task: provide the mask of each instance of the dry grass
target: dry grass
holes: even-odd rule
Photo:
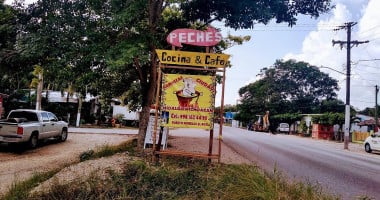
[[[300,182],[294,183],[290,183],[277,172],[267,174],[255,166],[246,164],[238,165],[209,163],[205,160],[190,159],[188,158],[169,157],[159,163],[152,163],[148,160],[138,159],[133,159],[124,165],[121,171],[115,171],[111,170],[107,171],[108,175],[106,179],[98,174],[95,170],[91,175],[83,180],[66,183],[53,182],[52,186],[49,191],[30,194],[29,193],[35,186],[51,177],[57,171],[46,174],[40,174],[25,182],[15,184],[11,191],[4,199],[117,199],[233,199],[266,200],[279,199],[284,200],[303,199],[307,200],[336,199],[340,198],[327,194],[318,186]],[[113,147],[107,146],[98,149],[91,154],[87,159],[94,159],[98,157],[111,155],[112,153],[123,151],[134,151],[130,149],[135,145],[134,142]]]

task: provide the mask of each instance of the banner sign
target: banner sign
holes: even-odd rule
[[[203,53],[195,52],[177,51],[156,49],[157,54],[161,63],[164,64],[182,65],[207,67],[224,68],[228,64],[228,60],[230,56],[231,55],[223,54]]]
[[[204,31],[197,30],[193,29],[177,29],[171,32],[167,37],[167,42],[172,45],[178,47],[182,47],[182,43],[197,46],[214,46],[219,43],[222,39],[222,34],[215,29],[216,28],[208,27],[208,29]]]
[[[161,118],[162,120],[162,126],[188,128],[212,129],[213,114],[214,110],[215,84],[215,77],[211,76],[177,74],[164,74],[163,78],[161,106],[162,112]]]

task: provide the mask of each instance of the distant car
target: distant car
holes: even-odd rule
[[[290,128],[289,130],[289,124],[287,123],[280,123],[277,129],[277,132],[284,133],[289,133]]]
[[[366,138],[366,140],[364,142],[364,147],[366,152],[370,153],[374,150],[376,151],[380,151],[380,133],[378,132],[374,134],[373,134]]]

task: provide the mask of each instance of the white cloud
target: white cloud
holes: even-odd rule
[[[305,61],[311,64],[318,66],[324,66],[336,69],[336,70],[340,71],[342,70],[341,66],[342,64],[341,62],[346,55],[339,51],[339,47],[332,47],[332,40],[345,40],[345,35],[343,31],[337,32],[332,31],[332,29],[336,28],[340,25],[342,25],[350,19],[350,14],[346,7],[341,4],[337,4],[337,5],[333,12],[333,17],[327,20],[322,20],[318,22],[317,26],[317,30],[310,32],[308,36],[304,39],[301,53],[298,54],[290,53],[284,56],[285,60],[289,59],[293,59]]]
[[[288,53],[283,59],[294,59],[307,62],[313,65],[329,67],[337,71],[346,72],[346,45],[341,50],[339,45],[332,46],[332,40],[345,41],[347,40],[346,30],[344,29],[337,31],[326,31],[326,29],[332,29],[337,28],[345,23],[357,20],[359,24],[352,28],[352,41],[361,41],[370,40],[370,43],[357,45],[351,48],[352,73],[351,80],[351,99],[350,104],[358,108],[362,109],[366,107],[373,107],[375,104],[375,94],[374,86],[380,83],[380,79],[376,78],[380,75],[379,71],[380,65],[379,61],[359,61],[362,60],[370,60],[380,57],[380,21],[378,20],[380,17],[380,1],[376,0],[368,1],[338,1],[335,8],[332,13],[327,19],[318,21],[317,30],[310,32],[304,39],[302,49],[300,53]],[[334,78],[338,80],[341,88],[338,95],[341,100],[345,101],[346,87],[345,75],[340,74],[329,69],[321,69],[321,71],[328,73]]]
[[[359,22],[359,30],[357,34],[358,38],[360,38],[360,40],[370,40],[371,45],[368,47],[368,51],[374,54],[375,55],[379,55],[380,53],[380,23],[379,19],[380,15],[379,13],[380,7],[380,1],[377,1],[373,0],[369,2],[367,7],[363,11],[363,16]]]
[[[25,5],[28,5],[36,2],[38,0],[25,0],[24,4],[25,2]],[[5,0],[5,2],[4,3],[8,5],[10,5],[15,1],[13,0]]]

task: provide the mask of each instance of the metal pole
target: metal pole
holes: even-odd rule
[[[224,67],[223,70],[222,88],[221,100],[220,115],[220,120],[219,137],[219,148],[218,157],[218,161],[220,164],[221,156],[221,144],[223,139],[222,132],[222,131],[224,120],[223,116],[224,112],[224,95],[225,89],[226,71],[226,67]]]
[[[347,86],[346,92],[346,96],[345,115],[345,121],[344,140],[344,149],[348,149],[349,140],[350,122],[350,80],[351,68],[350,61],[351,41],[351,23],[347,23],[347,64],[346,83],[346,88]]]
[[[377,97],[379,90],[378,85],[376,85],[375,88],[375,125],[374,132],[377,132],[378,124],[378,117],[377,102]]]
[[[154,123],[153,136],[152,140],[153,142],[153,160],[155,156],[155,151],[159,151],[161,149],[159,148],[161,144],[159,142],[158,147],[157,149],[156,144],[156,140],[157,132],[158,120],[159,102],[159,97],[161,86],[160,88],[161,82],[161,64],[160,62],[158,69],[158,76],[156,88],[155,111],[155,119]],[[156,155],[156,158],[158,158],[158,155]]]

